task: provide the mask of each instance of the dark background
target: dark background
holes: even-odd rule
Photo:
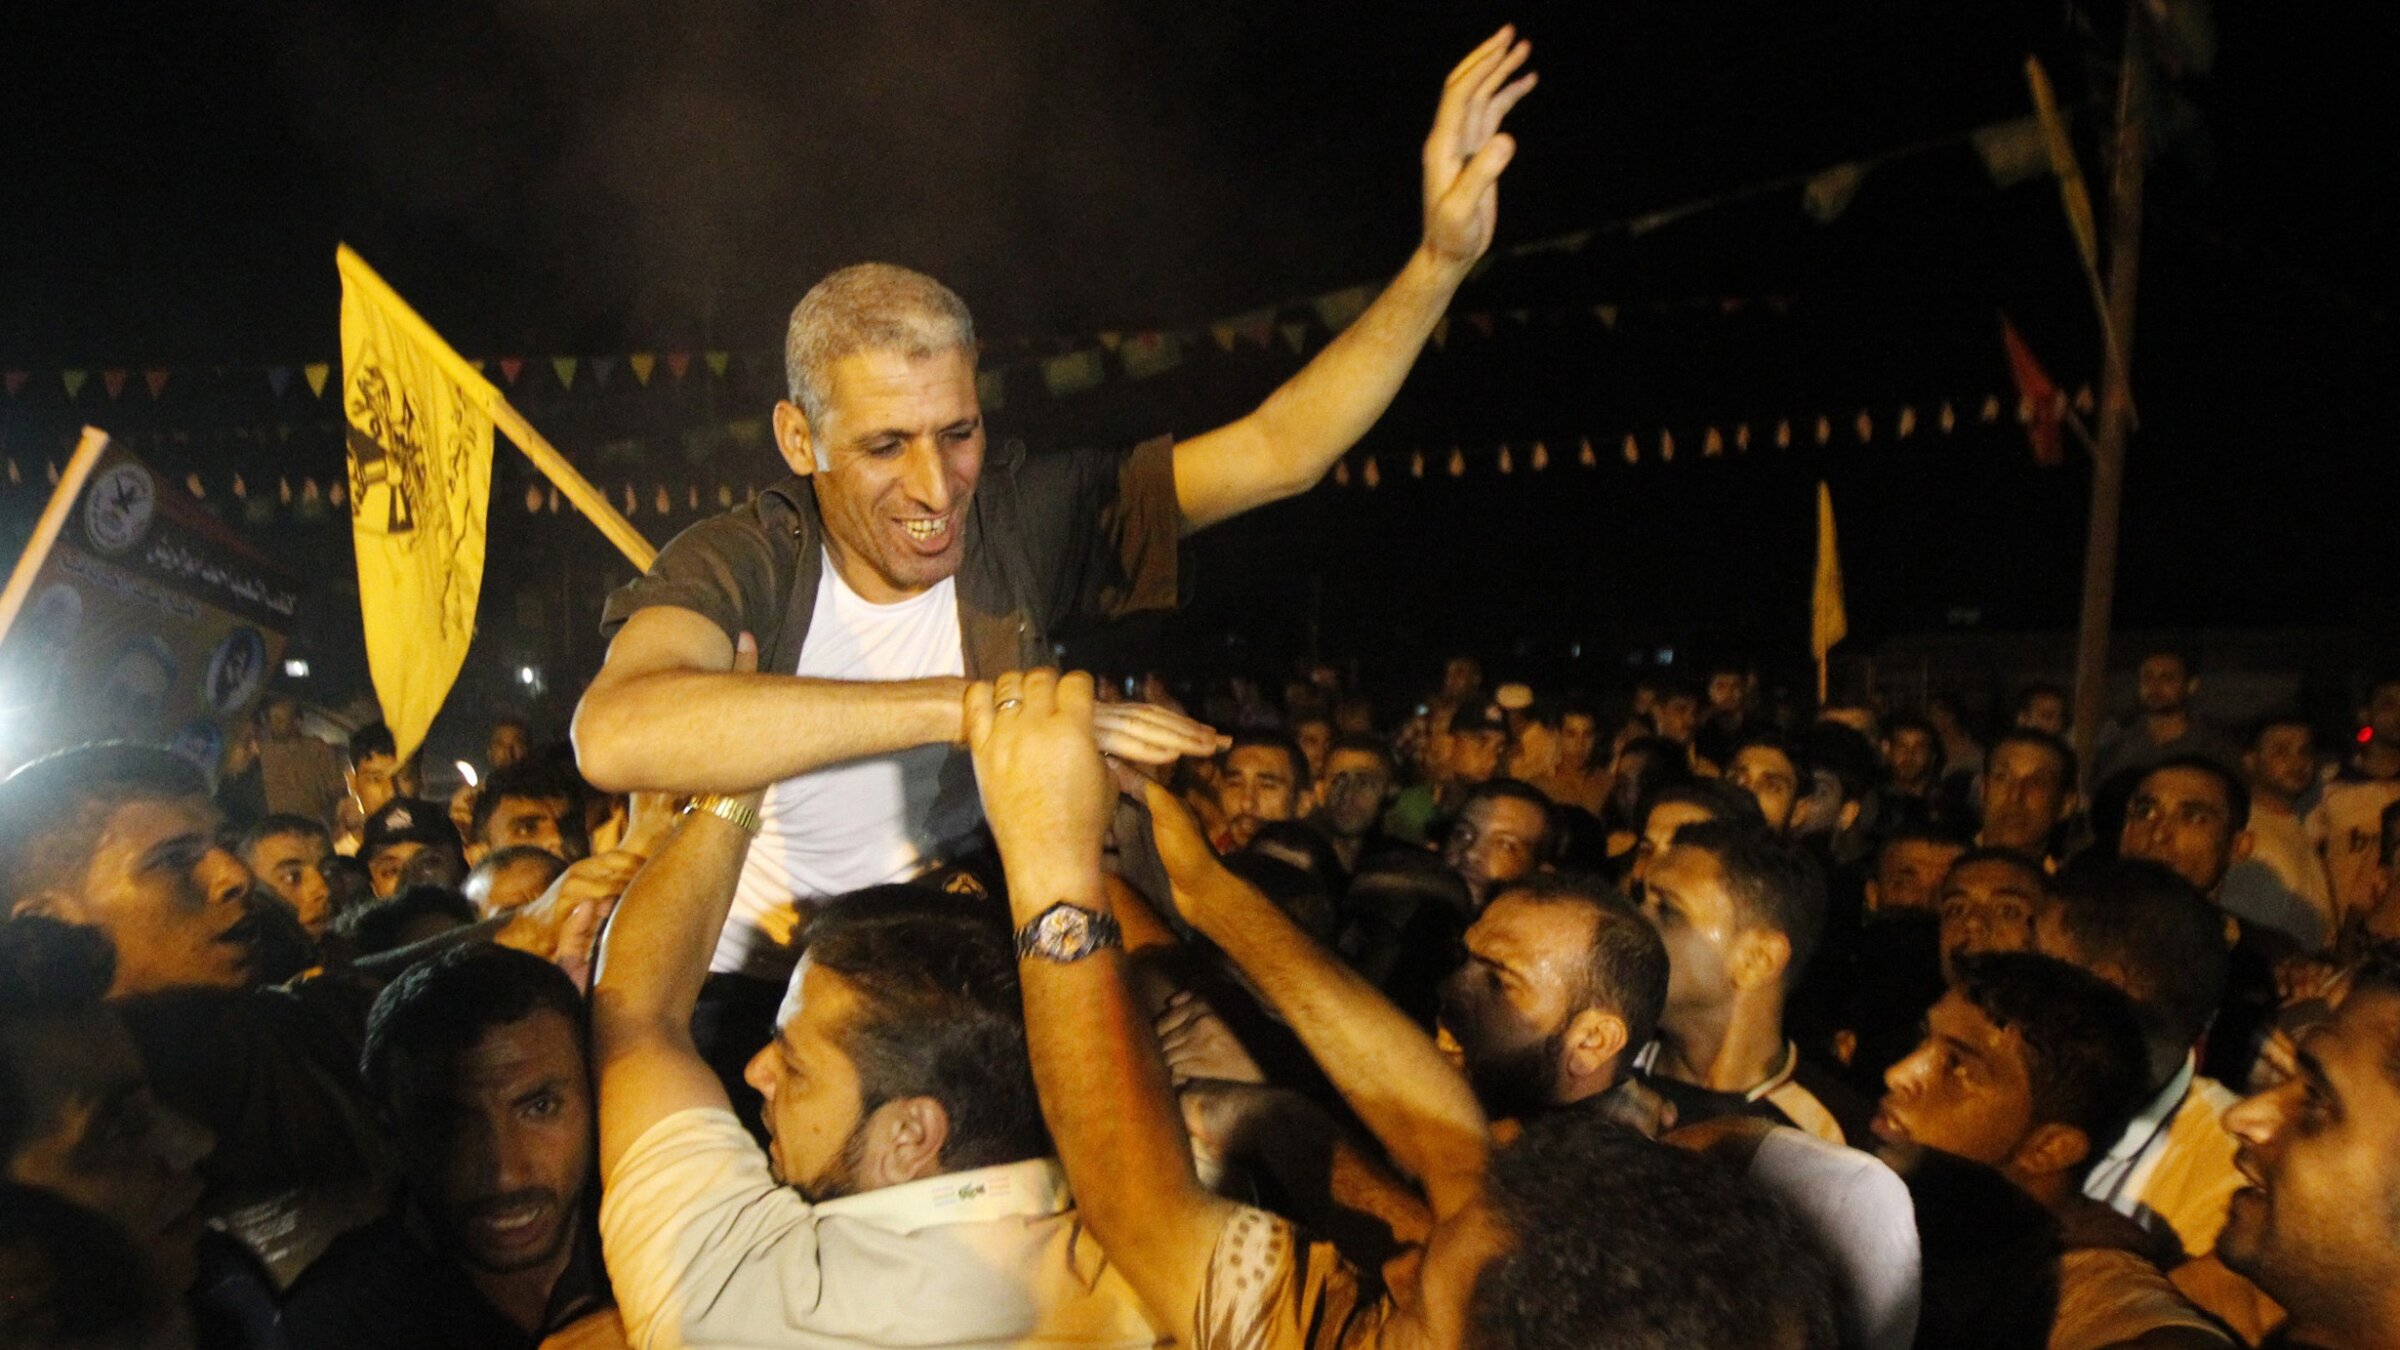
[[[1797,178],[2025,114],[2024,56],[2039,53],[2072,108],[2096,193],[2119,9],[2018,2],[1622,0],[1607,5],[969,4],[299,3],[14,5],[0,21],[0,367],[34,374],[0,409],[0,451],[24,467],[0,509],[20,529],[82,420],[125,433],[163,469],[220,485],[211,502],[320,584],[300,641],[321,703],[364,689],[343,516],[223,498],[229,478],[336,478],[339,413],[300,386],[270,395],[258,367],[335,360],[334,242],[353,243],[464,353],[532,359],[519,405],[602,484],[640,483],[635,523],[657,540],[778,469],[770,449],[721,434],[777,397],[772,358],[673,386],[543,386],[549,354],[716,349],[770,354],[792,301],[824,271],[870,256],[926,268],[968,299],[1007,386],[993,429],[1041,444],[1196,432],[1237,416],[1301,361],[1283,345],[1198,346],[1178,371],[1052,400],[1031,362],[1115,331],[1200,328],[1230,314],[1389,276],[1415,240],[1417,148],[1449,64],[1504,18],[1532,36],[1543,84],[1511,121],[1522,148],[1503,185],[1499,250],[1593,227],[1582,250],[1499,258],[1455,307],[1494,319],[1489,338],[1458,321],[1351,463],[1377,457],[1381,488],[1326,486],[1195,540],[1190,607],[1094,647],[1102,662],[1270,666],[1311,650],[1412,677],[1450,645],[1528,672],[1602,685],[1661,648],[1803,666],[1815,481],[1831,482],[1839,510],[1854,644],[1948,628],[2008,632],[2071,627],[2083,547],[2086,463],[2036,467],[2012,415],[1984,426],[1975,405],[2008,387],[1996,316],[2005,309],[2067,388],[2098,380],[2095,319],[2050,180],[1999,189],[1958,145],[1882,164],[1830,225],[1802,213]],[[2168,80],[2174,137],[2151,171],[2118,617],[2126,628],[2331,628],[2371,652],[2395,617],[2393,164],[2386,93],[2400,20],[2383,5],[2218,3],[2214,67]],[[524,515],[529,470],[503,449],[481,628],[459,707],[523,700],[517,667],[537,666],[555,720],[600,654],[592,616],[623,566],[572,516]],[[176,369],[166,396],[65,399],[60,369]],[[1635,237],[1629,218],[1790,179]],[[1941,400],[1957,400],[1958,432],[1893,436],[1902,403],[1929,425]],[[1704,460],[1702,433],[1748,420],[1754,448]],[[1779,417],[1798,417],[1789,451],[1765,439]]]

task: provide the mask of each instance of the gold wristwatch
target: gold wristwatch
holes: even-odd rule
[[[756,810],[738,798],[720,794],[708,794],[694,797],[683,809],[682,814],[704,813],[716,816],[733,824],[753,836],[759,833],[762,822]]]

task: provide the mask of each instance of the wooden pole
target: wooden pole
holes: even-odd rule
[[[0,595],[0,639],[4,639],[27,598],[33,582],[59,536],[109,439],[105,432],[87,425],[36,525],[34,531]]]
[[[2141,5],[2129,5],[2119,90],[2111,192],[2107,316],[2109,352],[2096,442],[2075,672],[2072,733],[2078,760],[2088,771],[2106,709],[2109,644],[2120,525],[2124,457],[2132,410],[2130,375],[2147,150],[2144,119],[2149,71]]]
[[[496,398],[492,408],[493,425],[513,442],[583,515],[589,519],[640,571],[647,572],[658,552],[607,500],[605,496],[584,478],[505,398]]]

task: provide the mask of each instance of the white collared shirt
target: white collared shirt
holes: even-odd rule
[[[728,1110],[704,1107],[660,1120],[628,1150],[603,1186],[599,1218],[603,1248],[629,1341],[636,1347],[727,1346],[830,1347],[836,1346],[995,1347],[1032,1343],[1142,1348],[1159,1343],[1134,1293],[1079,1222],[1057,1163],[1040,1159],[950,1174],[815,1204],[774,1180],[766,1156]]]

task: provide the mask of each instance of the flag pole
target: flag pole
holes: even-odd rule
[[[509,438],[560,491],[638,570],[648,571],[658,552],[623,516],[504,397],[495,399],[491,412],[494,427]]]
[[[2134,325],[2147,147],[2142,111],[2147,100],[2148,61],[2141,5],[2128,6],[2118,105],[2111,198],[2107,328],[2116,342],[2107,366],[2094,454],[2086,554],[2076,652],[2072,736],[2079,763],[2090,765],[2106,703],[2108,651],[2119,538],[2125,448],[2132,417],[2129,366]]]
[[[4,639],[23,606],[35,578],[59,536],[100,455],[110,442],[107,433],[87,425],[25,547],[0,595],[0,639]]]

